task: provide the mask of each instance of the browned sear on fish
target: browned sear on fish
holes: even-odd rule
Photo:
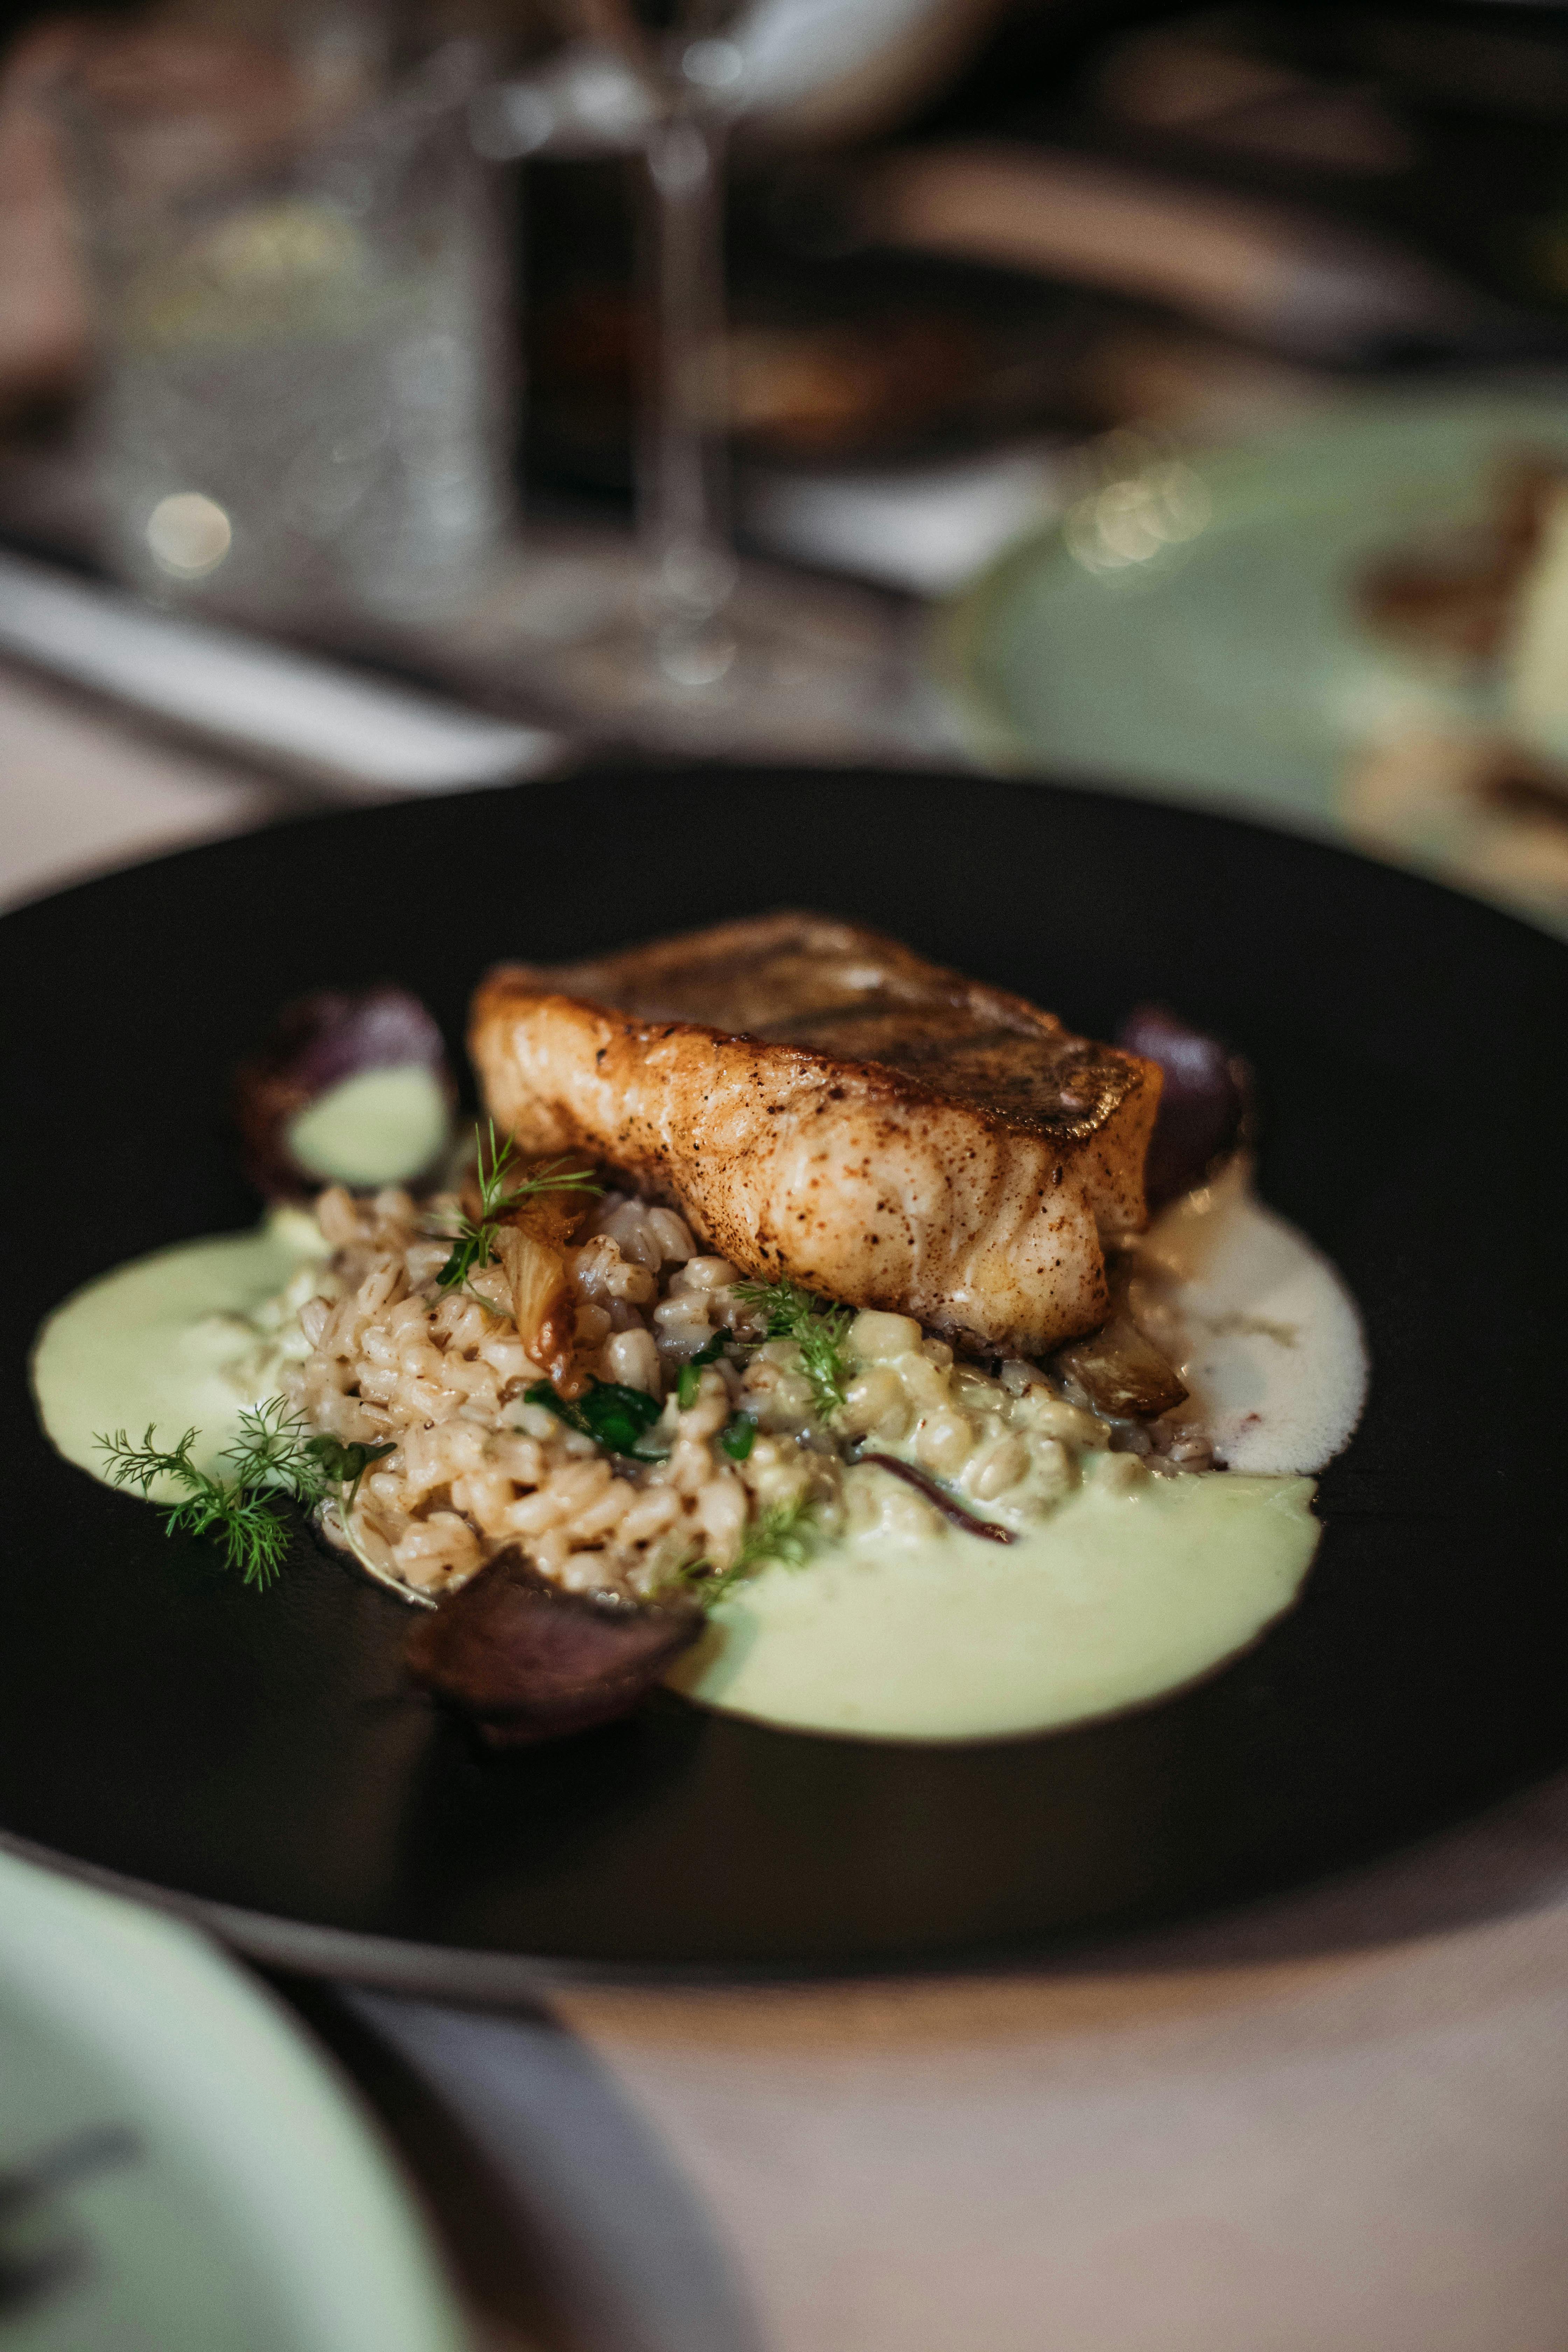
[[[793,911],[746,920],[572,965],[500,967],[481,984],[474,1003],[469,1045],[489,1110],[529,1158],[581,1151],[681,1211],[710,1248],[757,1279],[788,1277],[833,1300],[912,1315],[966,1351],[1037,1354],[1102,1322],[1108,1305],[1102,1240],[1146,1223],[1142,1167],[1161,1091],[1159,1068],[1136,1055],[1080,1038],[1026,1000],[937,966],[875,930]]]

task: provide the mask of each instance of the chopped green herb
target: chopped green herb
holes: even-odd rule
[[[309,1440],[306,1450],[320,1462],[328,1480],[347,1490],[340,1496],[340,1507],[345,1518],[351,1514],[365,1471],[374,1463],[396,1451],[395,1440],[376,1444],[343,1442],[323,1435]]]
[[[769,1284],[749,1281],[735,1285],[735,1296],[741,1302],[765,1316],[767,1338],[795,1340],[801,1351],[802,1370],[810,1386],[816,1409],[824,1422],[833,1419],[844,1405],[847,1369],[842,1349],[852,1316],[848,1308],[826,1307],[791,1280]]]
[[[660,1415],[661,1402],[640,1389],[618,1383],[595,1382],[579,1407],[590,1433],[610,1451],[644,1459],[658,1458],[658,1449],[651,1454],[644,1449],[641,1442]]]
[[[663,1410],[658,1401],[641,1390],[619,1383],[594,1381],[584,1398],[574,1403],[562,1398],[548,1380],[533,1382],[524,1392],[524,1401],[543,1407],[580,1433],[588,1436],[612,1452],[642,1461],[664,1459],[663,1450],[645,1447],[642,1441]]]
[[[563,1160],[553,1161],[510,1191],[504,1189],[506,1177],[517,1153],[511,1138],[499,1142],[492,1119],[488,1124],[488,1161],[485,1138],[477,1138],[477,1167],[480,1196],[480,1215],[477,1221],[462,1216],[457,1234],[440,1236],[452,1241],[452,1250],[437,1280],[443,1289],[466,1286],[473,1273],[495,1262],[497,1233],[504,1213],[524,1198],[554,1192],[575,1191],[597,1194],[604,1191],[587,1170],[569,1171]]]
[[[721,1330],[710,1338],[681,1368],[677,1385],[677,1399],[679,1409],[685,1412],[697,1402],[700,1391],[699,1370],[716,1361],[722,1356],[731,1336],[727,1331]]]
[[[720,1444],[724,1453],[733,1461],[742,1462],[748,1458],[752,1451],[757,1430],[756,1421],[749,1414],[742,1412],[733,1415],[721,1434]]]
[[[532,1383],[524,1392],[523,1402],[540,1406],[582,1433],[587,1433],[575,1406],[560,1397],[551,1381],[542,1379]]]
[[[238,1437],[219,1459],[227,1475],[215,1475],[196,1468],[190,1455],[199,1432],[189,1428],[171,1451],[154,1447],[154,1427],[150,1424],[139,1447],[131,1444],[124,1431],[96,1439],[115,1484],[147,1494],[160,1478],[184,1488],[184,1498],[166,1510],[165,1530],[215,1537],[223,1543],[226,1565],[242,1570],[245,1582],[265,1587],[277,1575],[289,1547],[292,1530],[279,1498],[311,1508],[335,1486],[345,1515],[351,1508],[368,1465],[395,1450],[394,1444],[347,1444],[328,1436],[306,1437],[302,1422],[279,1397],[240,1414]]]

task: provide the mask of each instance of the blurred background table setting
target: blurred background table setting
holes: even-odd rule
[[[1509,683],[1551,492],[1564,339],[1560,51],[1550,9],[1194,11],[794,0],[639,13],[620,0],[419,10],[233,4],[20,25],[0,96],[0,172],[9,194],[0,375],[0,638],[12,656],[203,736],[231,695],[242,755],[276,688],[264,646],[314,657],[342,686],[398,685],[458,725],[425,782],[521,772],[566,744],[1032,764],[1249,803],[1444,866],[1550,910],[1562,892],[1551,783],[1500,802],[1488,781],[1500,740],[1551,777],[1553,721]],[[1542,478],[1494,643],[1469,657],[1368,604],[1373,571],[1479,562],[1521,464]],[[258,754],[323,790],[410,789],[420,761],[345,763],[343,728],[316,714]],[[1311,646],[1288,710],[1261,713],[1228,646],[1241,608],[1253,630]],[[237,627],[264,667],[238,688]]]
[[[0,86],[0,905],[291,816],[534,780],[542,793],[606,753],[646,761],[647,794],[689,760],[944,772],[1061,778],[1347,842],[1568,935],[1568,9],[1494,0],[1184,7],[1142,0],[173,0],[163,7],[6,11]],[[494,2346],[498,2352],[1561,2352],[1568,1784],[1554,1779],[1390,1859],[1236,1912],[1013,1966],[801,1984],[553,1982],[494,2011],[226,1959],[198,1932],[0,1853],[0,2341],[21,2347]],[[183,2055],[159,2042],[172,2011],[195,2021]]]

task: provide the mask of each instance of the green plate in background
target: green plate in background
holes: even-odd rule
[[[1047,531],[1020,544],[942,614],[936,655],[977,749],[997,765],[1116,778],[1131,789],[1228,806],[1301,829],[1338,831],[1341,777],[1356,751],[1405,723],[1484,722],[1486,701],[1437,665],[1424,667],[1385,647],[1359,625],[1352,594],[1363,564],[1484,518],[1496,466],[1520,451],[1568,452],[1568,381],[1358,396],[1316,420],[1223,450],[1181,452],[1173,477],[1142,488],[1134,457],[1121,513],[1111,499],[1109,541],[1086,500]]]
[[[197,1934],[155,1913],[67,1881],[0,1853],[0,2343],[10,2352],[461,2352],[469,2342],[413,2209],[391,2166],[331,2074],[268,1997]]]

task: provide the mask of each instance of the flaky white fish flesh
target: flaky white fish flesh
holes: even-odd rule
[[[1108,1311],[1104,1242],[1146,1223],[1142,1170],[1162,1080],[1153,1063],[1078,1036],[1026,1000],[927,962],[899,943],[857,926],[794,912],[743,921],[577,965],[500,967],[477,991],[468,1042],[489,1110],[528,1158],[581,1152],[681,1212],[708,1247],[757,1279],[790,1278],[827,1299],[911,1315],[966,1352],[1037,1355],[1100,1323]]]

